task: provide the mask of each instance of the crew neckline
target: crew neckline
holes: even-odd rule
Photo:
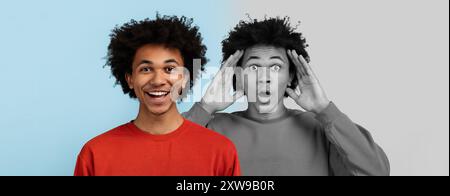
[[[157,135],[146,132],[138,127],[132,122],[135,120],[132,120],[128,123],[126,125],[132,132],[133,133],[139,136],[141,136],[152,140],[161,141],[165,141],[173,139],[180,135],[182,133],[186,131],[188,127],[188,120],[187,120],[183,118],[183,121],[181,125],[173,131],[167,134]]]

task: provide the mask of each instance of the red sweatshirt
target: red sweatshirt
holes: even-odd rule
[[[145,132],[136,127],[132,122],[122,125],[96,137],[85,144],[78,157],[74,175],[77,176],[142,175],[153,175],[208,176],[235,176],[240,175],[240,168],[236,150],[234,144],[227,138],[217,133],[196,124],[185,119],[183,123],[178,129],[168,134],[162,135],[153,135]]]

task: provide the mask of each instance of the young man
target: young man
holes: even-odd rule
[[[327,97],[308,63],[309,57],[305,49],[307,45],[305,39],[290,26],[288,18],[271,18],[260,21],[240,22],[223,42],[223,59],[227,59],[221,70],[213,80],[201,102],[195,104],[191,110],[185,114],[187,118],[227,136],[236,144],[241,162],[243,175],[389,175],[389,163],[384,152],[373,140],[369,132],[362,127],[354,123],[344,114]],[[247,97],[249,109],[229,114],[217,112],[225,109],[245,94]],[[306,111],[287,109],[283,103],[283,97],[290,97]],[[239,87],[243,84],[244,89],[237,87],[235,95],[229,94],[232,85],[234,70]]]
[[[79,154],[74,174],[78,176],[133,175],[144,175],[231,176],[240,175],[240,169],[236,150],[233,143],[225,137],[185,119],[178,112],[175,101],[182,92],[192,87],[193,82],[189,82],[189,88],[185,88],[189,78],[193,78],[192,73],[201,71],[206,61],[205,55],[206,47],[201,43],[202,38],[196,26],[191,27],[192,20],[184,17],[166,16],[162,17],[158,15],[155,20],[132,21],[114,29],[111,35],[111,41],[108,48],[107,65],[109,65],[113,74],[125,93],[132,98],[136,98],[140,101],[138,116],[130,122],[117,127],[88,141]],[[193,58],[201,59],[202,64],[196,69],[193,65]],[[190,76],[186,74],[184,70],[189,70]]]

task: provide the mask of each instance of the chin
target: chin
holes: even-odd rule
[[[159,106],[151,106],[147,105],[146,108],[147,106],[148,111],[154,115],[162,115],[168,112],[172,106],[173,102],[172,104],[167,104]]]

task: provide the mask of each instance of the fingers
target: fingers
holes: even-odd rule
[[[238,53],[234,56],[234,61],[232,62],[232,66],[235,67],[237,66],[237,64],[241,58],[243,56],[244,52],[243,50],[239,50],[234,53]]]
[[[242,56],[244,52],[241,50],[237,50],[236,52],[229,56],[225,63],[224,64],[223,68],[228,67],[235,67],[237,63]]]
[[[237,83],[237,92],[231,97],[231,94],[229,94],[232,88],[233,84],[233,77],[235,74],[236,66],[238,62],[245,52],[241,50],[237,50],[234,54],[230,55],[219,71],[214,78],[211,87],[208,91],[211,92],[216,92],[222,94],[222,95],[226,95],[231,98],[236,98],[237,99],[243,96],[243,92],[239,92],[240,89],[242,89],[240,78],[240,74],[236,73]]]
[[[286,92],[288,95],[290,97],[295,100],[298,100],[299,98],[299,97],[295,92],[293,89],[289,88],[288,89],[287,87]]]
[[[234,66],[238,61],[242,55],[243,52],[241,50],[237,50],[236,52],[229,56],[227,60],[222,64],[220,69],[217,75],[221,74],[223,75],[227,75],[226,73],[229,68]]]
[[[303,58],[300,54],[299,56],[295,50],[292,50],[292,53],[295,58],[296,58],[300,65],[300,67],[304,76],[308,76],[308,73],[305,67],[305,65],[306,61],[301,61],[300,57],[301,58]]]
[[[238,62],[243,55],[245,53],[241,50],[237,50],[233,55],[228,63],[229,64],[225,66],[224,74],[226,75],[224,77],[225,81],[223,82],[227,82],[231,84],[232,84],[233,78],[233,77],[235,74],[236,67]]]
[[[307,62],[302,55],[299,55],[299,59],[305,69],[305,70],[307,74],[307,75],[312,76],[313,76],[313,72],[309,64],[308,62],[307,64]]]
[[[229,65],[227,66],[234,68],[232,69],[234,73],[234,71],[237,65],[237,64],[243,55],[245,53],[241,50],[237,50],[235,53],[235,55],[233,55],[233,57]]]
[[[295,57],[296,53],[294,54],[293,50],[287,50],[287,53],[289,57],[294,64],[295,68],[296,68],[297,72],[296,74],[298,79],[300,80],[304,74],[305,75],[306,75],[303,71],[301,64],[301,63],[297,57],[298,57],[298,55],[296,56]]]
[[[222,63],[221,69],[223,69],[225,67],[229,66],[231,61],[233,60],[235,55],[237,55],[238,51],[234,52],[236,53],[231,54],[223,64]]]
[[[236,52],[229,56],[225,63],[222,66],[219,72],[219,73],[223,73],[225,81],[230,79],[230,74],[232,78],[232,73],[236,67],[236,65],[239,60],[242,56],[244,52],[241,50],[237,50]]]

